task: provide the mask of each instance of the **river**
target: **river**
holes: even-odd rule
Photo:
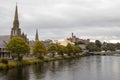
[[[68,60],[63,60],[51,62],[38,64],[34,65],[27,66],[22,68],[17,68],[6,71],[1,71],[0,74],[0,80],[120,80],[120,56],[86,56],[88,57],[83,57],[78,59]]]

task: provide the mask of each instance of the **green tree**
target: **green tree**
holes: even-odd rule
[[[115,44],[111,43],[106,43],[104,42],[102,46],[102,49],[106,51],[109,51],[107,50],[111,51],[115,51],[115,50],[120,48],[120,44],[118,43]]]
[[[98,48],[101,48],[102,45],[100,41],[98,39],[97,41],[96,39],[95,44]]]
[[[33,48],[33,54],[35,54],[38,58],[43,59],[44,58],[44,54],[48,53],[47,52],[47,50],[43,42],[37,40],[34,45]]]
[[[115,45],[116,49],[120,49],[120,43],[116,43]]]
[[[66,45],[67,51],[68,56],[71,56],[73,52],[73,48],[71,44],[69,42],[67,46]]]
[[[115,50],[115,45],[112,43],[108,43],[107,45],[107,49],[111,51],[115,51],[116,49]]]
[[[58,50],[57,44],[53,43],[51,43],[48,47],[48,52],[52,53],[52,57],[55,57],[55,54]]]
[[[105,41],[102,46],[102,50],[107,51],[108,50],[107,43]]]
[[[95,43],[92,42],[90,43],[85,47],[91,52],[92,52],[96,51],[97,45],[96,47]]]
[[[80,53],[81,51],[82,53],[82,49],[78,46],[73,46],[73,51],[74,55],[76,55]]]
[[[24,54],[29,53],[30,49],[29,45],[27,44],[23,38],[17,37],[13,37],[8,43],[6,47],[11,53],[11,54],[14,59],[14,55],[17,55],[19,61],[21,61]]]
[[[59,55],[64,56],[64,55],[67,51],[66,47],[61,45],[58,45],[58,50],[57,51]]]

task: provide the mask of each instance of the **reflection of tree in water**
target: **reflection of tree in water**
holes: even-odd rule
[[[6,80],[6,76],[8,72],[8,70],[0,70],[0,80]]]
[[[58,60],[60,61],[55,61],[48,63],[51,65],[49,67],[50,71],[54,72],[55,73],[57,71],[59,71],[63,68],[64,64],[64,60]]]
[[[0,70],[0,76],[2,76],[7,75],[8,71],[7,69],[5,70]]]
[[[29,80],[29,68],[25,67],[24,68],[22,67],[23,68],[18,68],[9,70],[7,75],[6,80]]]
[[[66,63],[65,65],[65,60],[60,60],[58,63],[58,69],[59,71],[64,70]]]
[[[38,63],[40,64],[33,65],[32,68],[34,74],[36,78],[36,79],[40,79],[45,77],[46,73],[45,75],[47,68],[46,67],[48,66],[45,66],[45,63]]]
[[[69,60],[64,60],[54,61],[46,63],[40,63],[38,64],[25,67],[18,68],[9,70],[10,71],[1,72],[4,74],[2,75],[7,75],[7,77],[4,77],[6,78],[2,80],[29,80],[33,78],[34,79],[45,79],[47,75],[48,77],[48,74],[50,79],[51,77],[51,79],[55,77],[57,74],[58,76],[58,72],[64,72],[62,71],[67,70],[71,68],[72,66],[73,65],[77,63],[76,61],[79,59],[75,59],[71,60],[71,59]]]
[[[74,59],[70,59],[66,60],[68,66],[71,67],[74,63],[75,65],[76,60]]]
[[[56,66],[55,62],[51,62],[50,71],[52,71],[54,74],[56,70]]]
[[[67,66],[72,67],[72,65],[76,64],[79,59],[75,58],[77,59],[70,60],[72,59],[68,60],[61,60],[48,63],[51,64],[49,66],[49,70],[55,73],[58,71],[63,71],[67,69],[65,68],[69,67]]]
[[[97,71],[101,71],[102,65],[101,64],[102,60],[101,62],[102,58],[101,56],[96,56],[96,61],[95,59],[96,66],[95,64],[96,68]]]

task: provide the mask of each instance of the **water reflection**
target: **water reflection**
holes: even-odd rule
[[[14,69],[4,72],[6,73],[4,76],[3,80],[29,80],[29,71],[27,67],[26,68],[22,68]],[[5,77],[5,75],[6,75],[6,76]]]
[[[120,76],[119,78],[120,72],[120,57],[116,56],[91,56],[87,57],[84,57],[79,59],[67,60],[62,60],[50,62],[43,63],[29,66],[22,68],[12,69],[8,71],[6,71],[0,72],[0,80],[120,80]]]

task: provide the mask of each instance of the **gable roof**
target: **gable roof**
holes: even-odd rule
[[[5,48],[6,47],[6,43],[10,40],[10,35],[0,35],[0,48]]]

